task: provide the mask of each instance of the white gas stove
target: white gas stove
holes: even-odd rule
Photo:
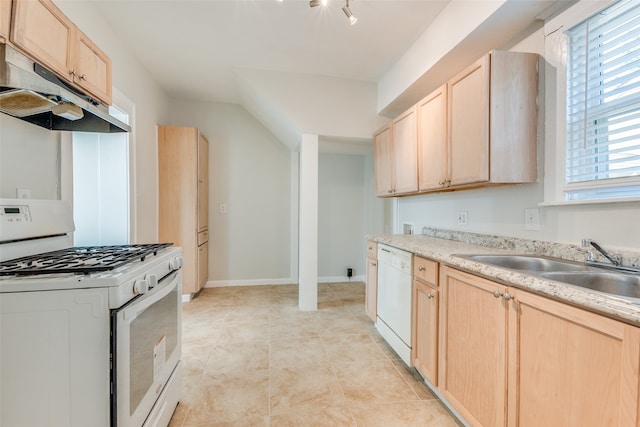
[[[0,425],[20,427],[39,425],[118,427],[167,426],[178,401],[180,389],[182,251],[169,243],[114,246],[71,247],[73,222],[70,207],[62,201],[0,199]]]

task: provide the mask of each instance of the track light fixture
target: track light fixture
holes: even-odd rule
[[[352,13],[349,7],[349,0],[345,0],[345,5],[342,9],[349,21],[350,25],[354,25],[358,19]],[[309,5],[311,8],[319,6],[327,6],[329,0],[310,0]],[[284,1],[280,0],[278,1]]]
[[[349,5],[349,0],[346,0],[346,4],[345,5],[342,9],[349,21],[350,25],[354,25],[357,21],[358,19],[354,16],[350,10]]]

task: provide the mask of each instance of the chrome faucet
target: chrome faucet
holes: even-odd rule
[[[588,248],[592,247],[594,248],[607,259],[615,266],[617,267],[621,265],[621,255],[617,254],[611,255],[606,251],[598,244],[590,238],[582,238],[582,247]],[[594,254],[591,250],[587,250],[587,262],[597,262]]]

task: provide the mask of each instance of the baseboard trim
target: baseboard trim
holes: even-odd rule
[[[259,279],[237,280],[223,280],[209,281],[205,284],[205,288],[227,287],[238,286],[250,286],[273,285],[285,285],[298,284],[298,281],[291,278],[280,278],[278,279]],[[365,282],[365,277],[361,275],[351,277],[351,281],[347,276],[330,276],[318,277],[318,283],[332,283],[355,282]]]
[[[231,280],[209,281],[206,283],[204,287],[209,288],[223,287],[240,286],[248,286],[271,285],[284,285],[297,284],[297,280],[294,280],[290,278],[281,278],[279,279],[259,279],[237,280]]]

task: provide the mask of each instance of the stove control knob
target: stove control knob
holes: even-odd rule
[[[157,277],[155,274],[149,274],[145,276],[145,279],[148,283],[149,287],[154,287],[156,286],[158,282]]]
[[[171,270],[176,270],[180,268],[184,263],[184,261],[182,257],[178,257],[171,260],[169,266]]]
[[[134,282],[133,291],[136,295],[144,294],[149,291],[149,282],[146,280],[138,280]]]

